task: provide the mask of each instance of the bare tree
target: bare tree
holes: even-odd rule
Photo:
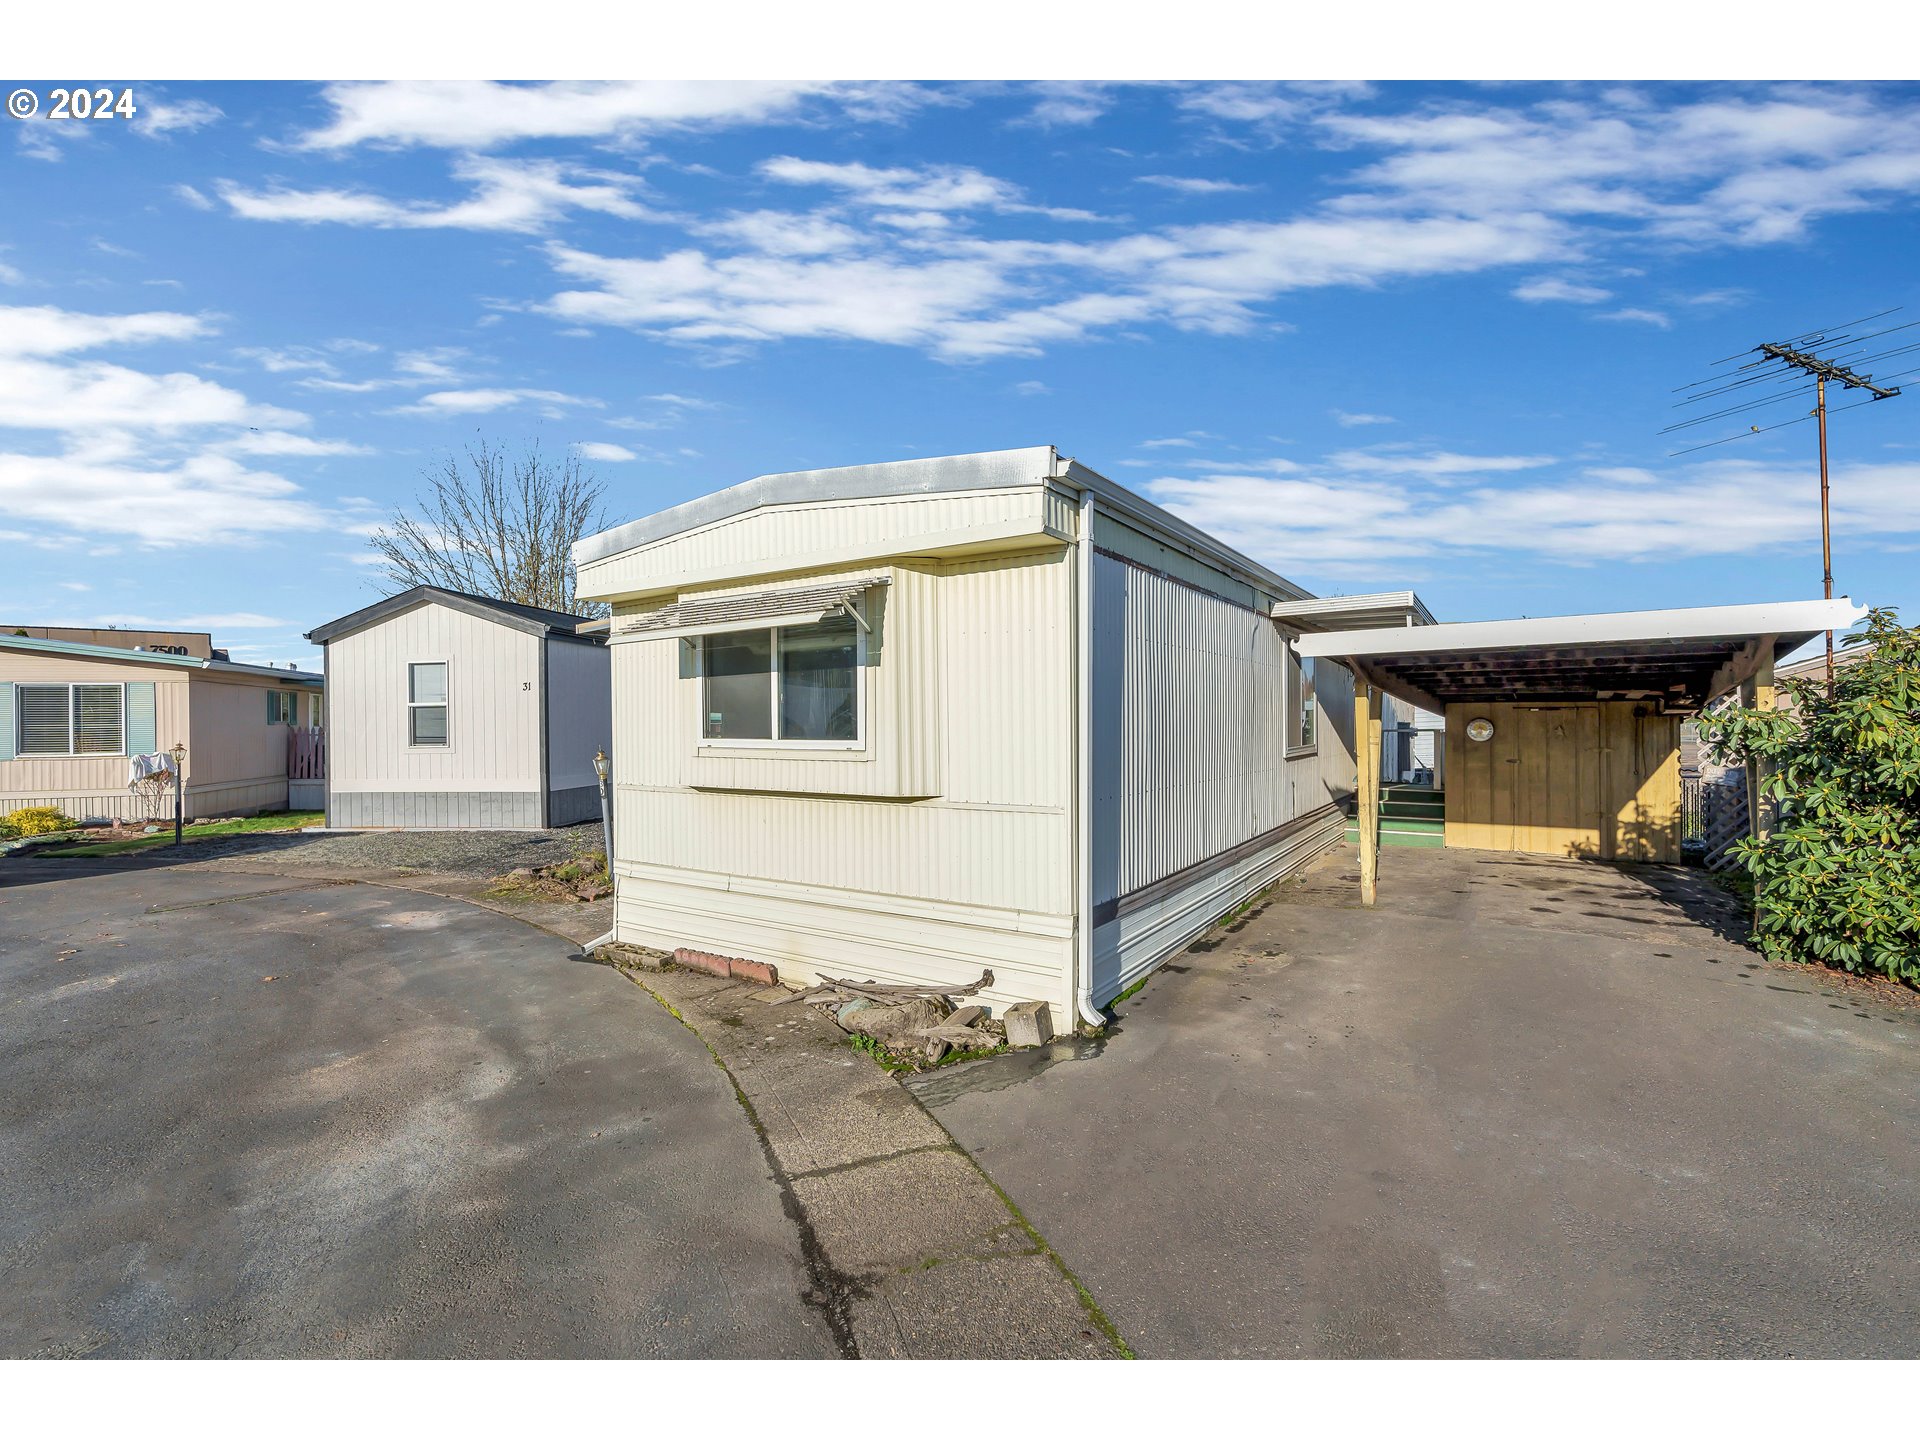
[[[514,458],[497,442],[478,441],[468,446],[463,457],[449,453],[438,468],[424,472],[427,489],[416,497],[413,511],[396,510],[387,526],[373,533],[369,542],[380,558],[390,593],[424,584],[570,613],[605,614],[605,605],[590,604],[583,610],[577,600],[570,547],[583,536],[605,528],[604,483],[583,467],[578,453],[570,448],[561,461],[549,460],[534,441]]]

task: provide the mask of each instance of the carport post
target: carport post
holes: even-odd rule
[[[1361,897],[1364,905],[1372,906],[1376,901],[1379,818],[1379,796],[1381,749],[1380,708],[1378,693],[1372,685],[1361,685],[1355,691],[1355,722],[1358,757],[1360,868]]]

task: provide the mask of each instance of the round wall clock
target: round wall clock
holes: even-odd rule
[[[1475,742],[1485,742],[1491,739],[1494,733],[1494,727],[1491,721],[1485,718],[1476,718],[1469,721],[1466,727],[1466,734],[1469,739]]]

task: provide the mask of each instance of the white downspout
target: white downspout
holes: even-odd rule
[[[1075,938],[1076,1004],[1079,1021],[1096,1028],[1106,1025],[1106,1018],[1093,1004],[1093,871],[1092,856],[1093,804],[1092,702],[1093,694],[1093,540],[1095,500],[1090,484],[1080,489],[1078,534],[1076,545],[1076,797],[1075,806],[1076,912]]]

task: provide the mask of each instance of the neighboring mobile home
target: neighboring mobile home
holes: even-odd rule
[[[827,974],[912,982],[970,982],[993,970],[987,1003],[1045,1000],[1062,1029],[1086,1018],[1243,898],[1340,842],[1354,777],[1351,674],[1334,662],[1303,666],[1270,607],[1305,593],[1267,569],[1049,447],[766,476],[582,541],[575,550],[581,594],[612,602],[617,937],[666,949],[681,945],[772,961],[792,980]]]
[[[0,634],[0,813],[31,806],[55,806],[74,818],[148,818],[140,798],[129,789],[130,757],[185,745],[183,803],[187,817],[242,815],[289,808],[289,730],[321,725],[322,678],[319,674],[236,663],[222,659]]]
[[[421,585],[314,629],[307,638],[323,646],[331,716],[326,802],[327,824],[340,828],[416,827],[529,829],[581,823],[599,816],[594,754],[611,746],[608,651],[604,632],[582,632],[584,617]]]

